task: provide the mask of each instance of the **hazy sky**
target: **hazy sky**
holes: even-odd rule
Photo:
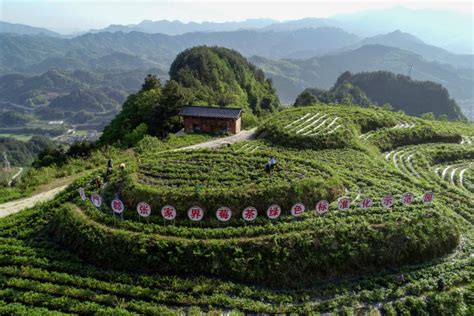
[[[157,0],[153,1],[141,0],[118,1],[106,0],[101,1],[81,0],[58,0],[52,1],[34,0],[24,1],[0,0],[0,20],[8,22],[44,27],[59,32],[70,32],[87,30],[91,28],[102,28],[112,24],[136,24],[145,19],[152,20],[180,20],[185,22],[192,21],[238,21],[250,18],[272,18],[278,20],[287,20],[308,17],[327,17],[342,13],[349,13],[371,9],[386,9],[397,6],[401,6],[414,9],[427,9],[448,10],[463,14],[473,14],[473,1],[362,1],[358,0],[332,1],[272,1],[262,0],[252,1],[248,0],[238,1],[233,0],[195,1],[173,1]]]

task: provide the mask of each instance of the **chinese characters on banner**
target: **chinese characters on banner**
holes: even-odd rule
[[[304,213],[305,209],[305,206],[301,203],[297,203],[293,205],[291,209],[291,214],[294,216],[300,216]]]
[[[391,208],[393,205],[395,200],[394,200],[393,196],[389,195],[385,196],[381,199],[381,205],[386,208]]]
[[[114,212],[118,214],[121,214],[124,210],[124,206],[123,202],[120,199],[116,198],[111,201],[111,207]]]
[[[351,204],[351,200],[349,198],[343,197],[345,198],[340,198],[338,201],[338,206],[337,206],[340,211],[345,211],[349,209]]]
[[[216,212],[216,216],[219,221],[225,222],[229,221],[232,216],[232,212],[230,208],[226,207],[220,207]]]
[[[201,221],[204,217],[205,213],[202,207],[196,206],[189,208],[187,213],[188,217],[191,221]],[[218,208],[215,214],[217,219],[222,222],[228,222],[232,217],[232,210],[228,207],[223,206]],[[242,219],[246,221],[254,221],[258,216],[258,212],[255,207],[249,206],[242,211]],[[176,209],[170,205],[166,205],[161,208],[161,214],[164,219],[169,220],[174,220],[177,215]],[[266,216],[270,219],[278,219],[282,213],[281,207],[277,204],[272,204],[266,211]],[[151,214],[151,206],[145,202],[139,202],[136,209],[138,214],[143,217],[149,217]],[[314,211],[321,216],[329,211],[330,203],[326,200],[322,200],[316,203]],[[337,209],[341,211],[348,211],[351,207],[351,199],[347,197],[342,197],[337,200]],[[116,198],[111,201],[110,206],[114,212],[120,214],[124,212],[125,206],[121,199]],[[293,205],[290,210],[291,215],[297,217],[303,215],[306,209],[304,204],[299,202]],[[380,199],[380,206],[386,208],[390,208],[395,205],[396,199],[391,195],[386,195]],[[401,205],[411,205],[415,200],[415,195],[410,192],[405,192],[400,199]],[[359,206],[362,209],[370,209],[375,205],[371,197],[365,197],[360,201]],[[420,198],[423,204],[431,204],[434,200],[435,193],[430,191],[423,194]],[[94,192],[90,195],[90,200],[93,205],[98,208],[102,206],[102,198],[99,194]],[[88,199],[87,198],[84,188],[80,187],[78,190],[80,196],[83,201]]]
[[[432,192],[428,192],[424,194],[422,198],[424,204],[428,204],[432,203],[432,202],[434,198],[434,193]]]
[[[320,200],[316,205],[315,210],[317,213],[322,215],[323,214],[329,211],[329,205],[328,201],[324,200]]]
[[[275,219],[279,217],[281,214],[281,207],[277,204],[272,204],[267,210],[267,217],[271,219]]]
[[[414,195],[412,193],[408,192],[407,192],[405,193],[404,193],[401,199],[401,203],[405,205],[407,205],[411,204],[414,200]]]
[[[361,200],[360,204],[360,208],[364,209],[368,209],[372,207],[373,206],[373,202],[371,198],[365,198]]]
[[[256,219],[257,217],[257,213],[258,213],[256,208],[254,207],[246,207],[242,212],[242,218],[246,221],[252,221]]]
[[[204,212],[202,208],[197,206],[195,206],[188,209],[188,218],[192,221],[200,221],[204,216]]]
[[[92,193],[90,198],[93,205],[98,208],[100,207],[102,203],[102,199],[100,195],[96,193]]]
[[[172,220],[176,218],[177,213],[175,208],[174,207],[170,205],[167,205],[163,207],[162,206],[161,213],[164,219],[168,220]]]
[[[137,204],[137,211],[140,216],[145,217],[149,217],[151,214],[151,207],[148,203],[144,202],[141,202]]]

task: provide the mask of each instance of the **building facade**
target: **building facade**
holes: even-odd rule
[[[183,118],[185,132],[190,133],[197,133],[201,132],[206,133],[219,133],[228,132],[234,134],[241,132],[241,120],[242,108],[205,107],[203,106],[184,106],[181,111],[180,114]]]

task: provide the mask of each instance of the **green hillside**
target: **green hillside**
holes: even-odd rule
[[[11,137],[0,137],[0,157],[3,166],[3,153],[6,153],[7,158],[12,166],[26,166],[32,163],[38,154],[43,150],[48,147],[55,147],[54,143],[47,138],[38,136],[35,136],[26,142],[21,141]]]
[[[164,138],[168,133],[178,131],[181,127],[179,113],[183,105],[197,105],[229,107],[240,107],[244,109],[243,122],[244,127],[256,121],[256,116],[264,116],[280,108],[280,102],[270,80],[266,79],[262,71],[251,64],[237,52],[226,48],[199,46],[184,51],[177,56],[169,71],[170,79],[163,86],[159,79],[154,76],[148,76],[139,92],[129,95],[120,112],[105,129],[100,140],[101,144],[115,144],[120,143],[126,146],[133,146],[146,134]]]
[[[450,119],[459,120],[466,119],[460,108],[452,98],[451,99],[448,92],[442,85],[429,81],[416,81],[407,76],[399,75],[385,71],[378,71],[376,72],[367,72],[352,74],[349,72],[345,72],[339,76],[333,87],[327,91],[315,88],[306,89],[298,95],[295,101],[295,106],[303,106],[312,104],[317,102],[330,103],[351,103],[363,106],[374,104],[382,106],[388,104],[396,111],[402,111],[408,114],[419,116],[426,113],[432,113],[438,117],[445,117]]]
[[[145,76],[149,73],[155,73],[162,77],[167,75],[157,69],[125,71],[89,71],[81,70],[69,71],[53,69],[37,76],[26,76],[15,74],[0,77],[0,115],[16,115],[17,119],[13,120],[2,120],[6,127],[27,125],[33,120],[63,120],[71,124],[84,124],[97,125],[99,130],[110,121],[110,116],[114,116],[119,110],[127,95],[139,88]],[[21,120],[17,118],[21,115]]]
[[[471,165],[474,161],[474,125],[466,123],[426,120],[378,108],[320,104],[310,107],[292,108],[269,115],[259,128],[257,139],[215,149],[172,151],[155,137],[145,137],[134,150],[113,159],[126,162],[125,171],[115,170],[101,191],[90,181],[99,171],[93,171],[78,180],[53,201],[0,220],[0,281],[0,313],[152,314],[245,313],[314,313],[403,315],[469,315],[473,313],[474,241],[474,174]],[[97,191],[103,196],[103,204],[95,208],[89,200],[82,201],[77,191],[84,187],[87,198]],[[115,216],[110,207],[113,198],[121,198],[125,212]],[[138,202],[148,202],[152,214],[145,218],[137,215]],[[220,221],[215,217],[220,207],[228,207],[232,213],[228,221]],[[281,215],[275,219],[268,218],[268,208],[275,204],[281,207]],[[204,212],[201,221],[190,221],[190,211],[199,209]],[[328,212],[315,212],[316,203],[322,200],[328,201]],[[401,199],[407,191],[415,197],[411,204],[403,206]],[[388,195],[393,196],[394,204],[388,208],[381,205],[381,199]],[[425,205],[421,197],[427,192],[434,192],[434,202]],[[276,166],[268,173],[264,167],[270,157],[276,157]],[[346,210],[338,210],[341,196],[352,202]],[[258,215],[250,221],[244,220],[250,206]],[[294,214],[296,202],[304,205],[304,212]],[[372,199],[372,208],[362,208],[368,197]],[[172,220],[164,218],[167,211],[176,216]]]
[[[271,112],[279,108],[280,103],[272,84],[265,76],[263,72],[248,62],[241,54],[236,51],[221,47],[210,47],[202,46],[188,49],[179,54],[171,65],[170,70],[170,80],[175,81],[190,91],[192,101],[197,104],[227,106],[242,107],[249,110],[256,115],[260,115],[266,112]]]
[[[345,73],[341,75],[336,83],[336,86],[341,85],[345,82],[350,83],[364,91],[369,98],[378,104],[391,104],[395,110],[401,110],[408,114],[419,116],[424,113],[431,112],[438,116],[444,115],[451,119],[460,119],[465,118],[456,102],[450,96],[446,88],[439,84],[429,81],[422,81],[412,80],[409,76],[397,75],[389,72],[379,71],[377,72],[359,73],[355,74]]]
[[[457,102],[463,102],[465,110],[470,113],[474,98],[472,89],[473,83],[473,70],[469,68],[463,69],[440,63],[425,60],[419,55],[398,48],[379,45],[365,45],[359,48],[338,53],[333,53],[318,57],[306,59],[288,59],[274,60],[257,56],[250,58],[251,62],[262,69],[268,77],[272,79],[283,103],[292,104],[299,93],[307,88],[314,87],[322,89],[329,89],[334,85],[341,74],[347,71],[352,73],[386,71],[398,74],[406,75],[409,70],[409,66],[412,65],[411,78],[417,81],[430,81],[440,84],[448,90],[451,97],[455,98]]]

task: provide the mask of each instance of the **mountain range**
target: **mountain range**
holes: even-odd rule
[[[318,29],[304,29],[293,31],[276,32],[272,31],[260,32],[247,30],[227,32],[199,33],[189,33],[173,36],[161,34],[152,34],[137,32],[126,33],[120,32],[112,33],[106,32],[94,34],[90,33],[70,39],[65,39],[52,37],[9,34],[0,34],[0,49],[2,53],[0,57],[0,73],[42,73],[55,66],[68,69],[101,67],[110,68],[108,62],[119,54],[122,59],[129,58],[122,67],[136,67],[137,63],[147,67],[160,67],[167,70],[177,53],[187,48],[199,45],[222,46],[235,49],[247,56],[257,55],[269,58],[306,58],[331,52],[356,43],[360,38],[337,28],[320,28]]]
[[[187,48],[199,45],[221,46],[235,49],[262,69],[273,81],[283,103],[291,104],[303,89],[310,87],[330,88],[338,76],[345,71],[358,72],[384,70],[411,76],[414,80],[429,80],[442,84],[468,112],[472,112],[474,77],[474,54],[456,54],[442,48],[428,44],[415,36],[400,30],[368,37],[362,37],[333,26],[334,19],[315,19],[311,18],[294,21],[278,22],[271,20],[249,20],[242,22],[210,23],[182,23],[178,21],[146,21],[134,26],[113,26],[105,31],[66,38],[27,28],[19,28],[22,34],[0,32],[0,75],[19,74],[26,76],[40,76],[54,68],[72,72],[78,69],[94,73],[116,73],[120,75],[129,72],[143,73],[152,68],[163,80],[172,61],[177,54]],[[202,31],[175,35],[152,33],[157,30],[164,30],[165,26],[173,26],[176,30],[166,29],[168,33],[179,33],[198,28]],[[212,31],[219,28],[226,31]]]
[[[38,36],[11,34],[0,34],[1,53],[0,74],[13,72],[26,73],[41,73],[53,67],[70,68],[99,67],[108,68],[117,66],[117,60],[121,63],[126,59],[125,67],[137,68],[144,67],[161,67],[166,70],[177,53],[187,48],[198,45],[224,46],[235,49],[247,56],[255,55],[273,59],[290,58],[304,59],[327,54],[352,50],[362,46],[376,44],[403,49],[420,55],[428,61],[434,61],[460,68],[474,69],[474,55],[464,54],[455,54],[448,51],[425,43],[416,37],[398,30],[390,33],[362,39],[341,29],[332,27],[299,29],[294,31],[255,31],[247,30],[227,32],[199,33],[189,33],[173,36],[161,34],[152,34],[137,32],[126,33],[120,32],[112,33],[106,32],[94,34],[90,33],[70,39],[65,39],[46,36]]]
[[[401,49],[380,45],[364,45],[354,50],[302,60],[290,59],[274,60],[261,57],[252,57],[250,61],[262,69],[273,80],[283,103],[292,103],[299,92],[312,85],[321,88],[328,89],[334,84],[338,76],[345,71],[358,72],[384,70],[407,75],[412,64],[411,77],[417,80],[428,80],[443,84],[450,91],[451,95],[461,100],[474,98],[472,88],[474,84],[474,69],[459,70],[451,66],[428,61],[419,55]]]
[[[89,33],[112,32],[122,31],[120,32],[131,32],[133,31],[149,33],[160,33],[170,35],[179,35],[192,32],[219,32],[228,31],[258,29],[263,28],[278,22],[273,19],[249,19],[239,22],[204,22],[200,23],[194,22],[185,23],[178,20],[171,21],[165,20],[152,21],[150,20],[145,20],[137,24],[126,25],[114,24],[102,29],[92,29],[87,32]]]
[[[0,21],[0,33],[10,33],[28,35],[44,35],[56,37],[61,37],[62,35],[58,33],[52,31],[45,28],[37,27],[35,27],[27,25],[15,23],[10,23],[2,21]]]
[[[327,18],[317,18],[311,17],[294,20],[282,21],[266,18],[249,19],[242,21],[220,22],[188,22],[161,20],[156,21],[146,20],[136,24],[123,25],[115,24],[99,29],[93,29],[72,34],[60,34],[45,29],[4,22],[0,22],[0,33],[35,34],[43,34],[53,36],[73,37],[89,33],[112,32],[133,32],[158,33],[169,35],[179,35],[194,32],[218,32],[244,30],[275,31],[293,31],[305,28],[336,27],[349,31],[360,37],[370,37],[383,33],[388,33],[399,28],[406,32],[412,34],[428,43],[457,53],[466,54],[474,53],[472,37],[472,17],[468,11],[464,14],[443,10],[412,9],[401,7],[395,7],[390,9],[374,10],[369,10],[352,13],[335,15]]]

